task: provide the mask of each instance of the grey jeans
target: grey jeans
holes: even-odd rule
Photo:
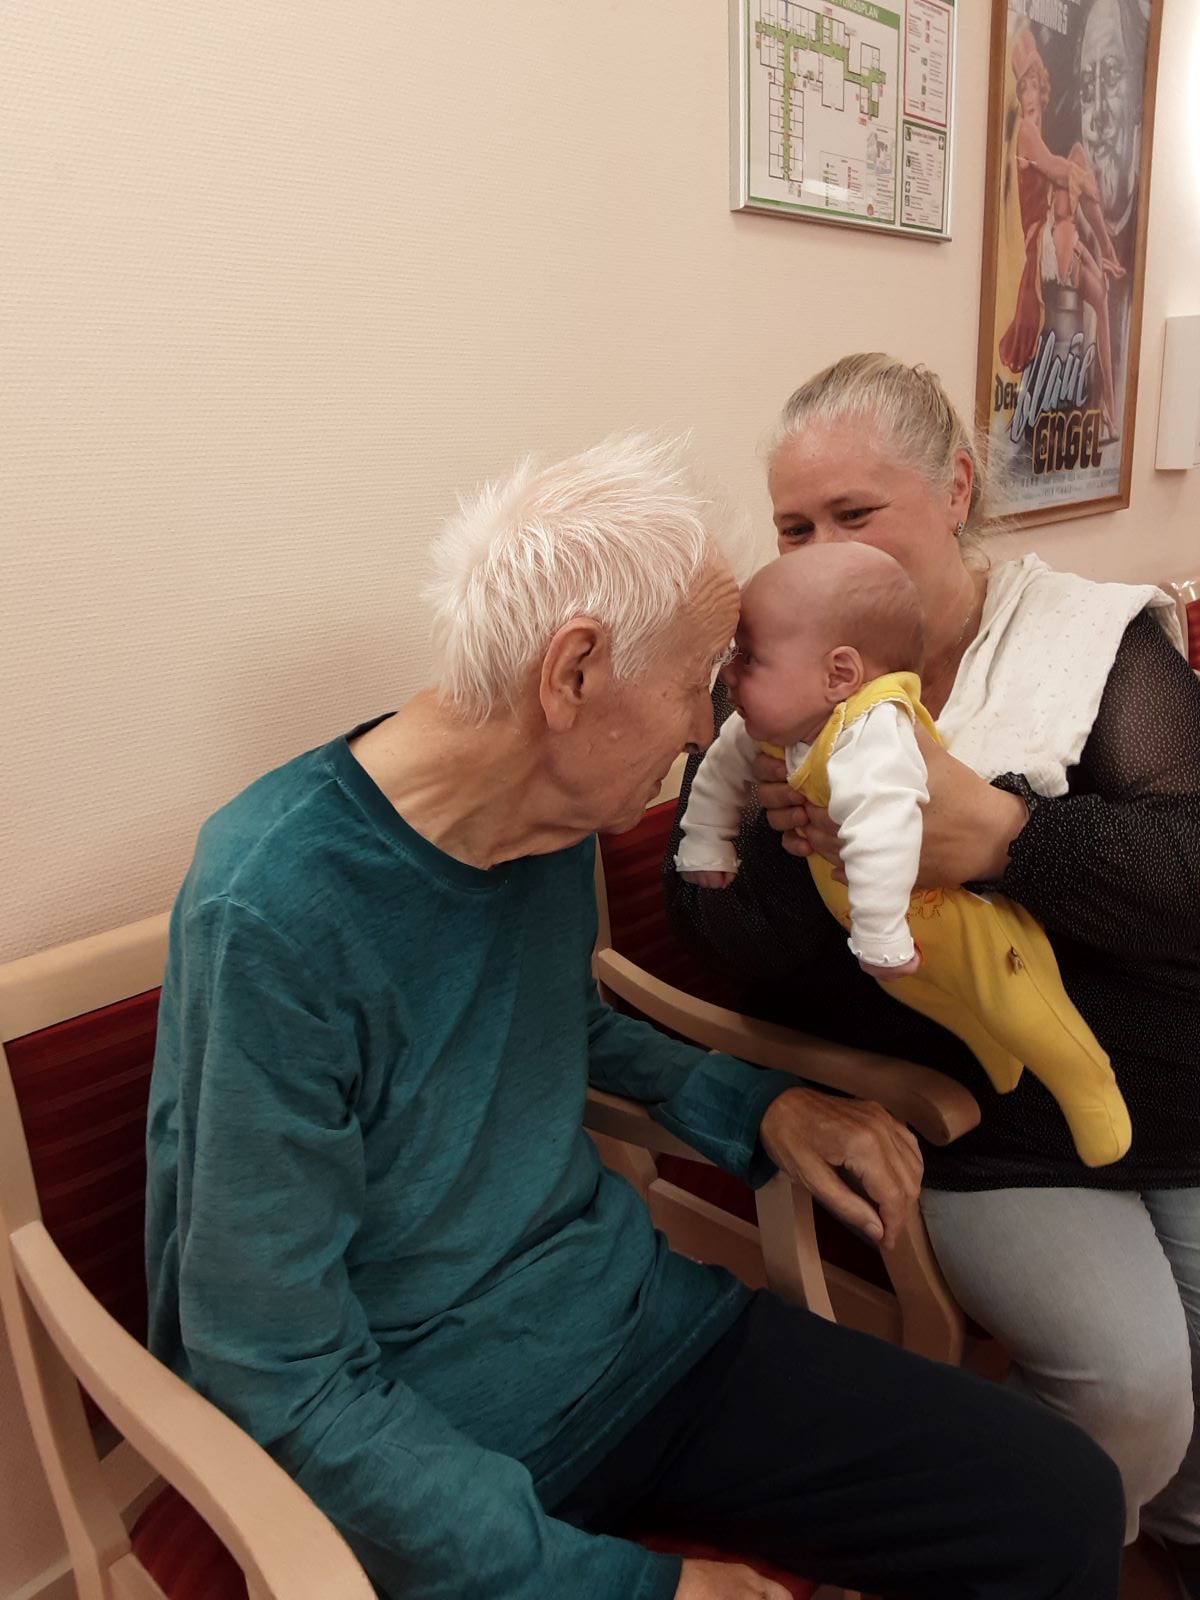
[[[924,1191],[922,1209],[936,1254],[952,1291],[965,1310],[1001,1342],[1014,1360],[1009,1382],[1082,1426],[1114,1458],[1123,1479],[1127,1508],[1127,1541],[1133,1541],[1140,1527],[1181,1543],[1200,1543],[1200,1430],[1194,1430],[1194,1396],[1200,1394],[1200,1189],[1120,1192],[1030,1187],[971,1193]]]

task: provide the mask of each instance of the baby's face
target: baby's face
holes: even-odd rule
[[[735,705],[753,739],[786,747],[797,742],[811,742],[828,717],[834,703],[830,698],[825,668],[826,652],[815,635],[774,623],[767,608],[744,602],[735,640],[739,652],[720,672]]]

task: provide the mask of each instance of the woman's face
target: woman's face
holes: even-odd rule
[[[910,574],[927,603],[935,601],[961,569],[961,557],[954,531],[958,521],[967,519],[972,481],[971,463],[965,455],[960,456],[953,488],[934,491],[921,473],[901,463],[877,445],[859,420],[830,424],[814,424],[784,443],[772,461],[768,482],[780,555],[805,544],[850,539],[873,545],[893,556]]]
[[[1030,69],[1020,80],[1017,85],[1018,102],[1023,116],[1028,119],[1040,124],[1042,115],[1042,83],[1040,75],[1036,69]]]

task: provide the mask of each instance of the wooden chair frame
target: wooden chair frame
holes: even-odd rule
[[[783,1296],[820,1314],[870,1331],[928,1357],[960,1365],[965,1343],[964,1316],[943,1279],[919,1212],[892,1251],[881,1253],[893,1295],[820,1261],[812,1196],[780,1173],[756,1193],[757,1229],[662,1180],[641,1152],[692,1154],[651,1123],[646,1109],[592,1092],[586,1121],[594,1133],[635,1146],[623,1169],[645,1195],[656,1221],[678,1249],[724,1265],[754,1285],[764,1283]],[[626,1003],[651,1020],[707,1049],[727,1052],[759,1066],[788,1071],[807,1083],[877,1102],[932,1143],[946,1145],[978,1125],[981,1111],[969,1090],[932,1068],[826,1041],[704,1001],[651,976],[613,949],[602,858],[597,850],[596,882],[599,928],[593,967],[603,995]],[[601,1149],[616,1164],[620,1154],[611,1143]]]

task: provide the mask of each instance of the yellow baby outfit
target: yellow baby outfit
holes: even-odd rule
[[[1045,930],[1023,908],[1000,895],[985,899],[960,887],[912,895],[907,919],[924,960],[917,974],[887,982],[887,993],[955,1033],[976,1055],[998,1092],[1007,1092],[1017,1084],[1024,1064],[1046,1086],[1063,1111],[1081,1160],[1090,1167],[1114,1162],[1127,1152],[1131,1138],[1131,1122],[1107,1055],[1067,995]],[[893,701],[940,742],[935,725],[921,703],[919,679],[912,673],[893,673],[874,679],[834,711],[789,782],[816,806],[827,807],[831,798],[826,766],[841,733],[879,704]],[[850,903],[847,887],[833,879],[831,865],[815,853],[807,859],[826,907],[849,929]]]

